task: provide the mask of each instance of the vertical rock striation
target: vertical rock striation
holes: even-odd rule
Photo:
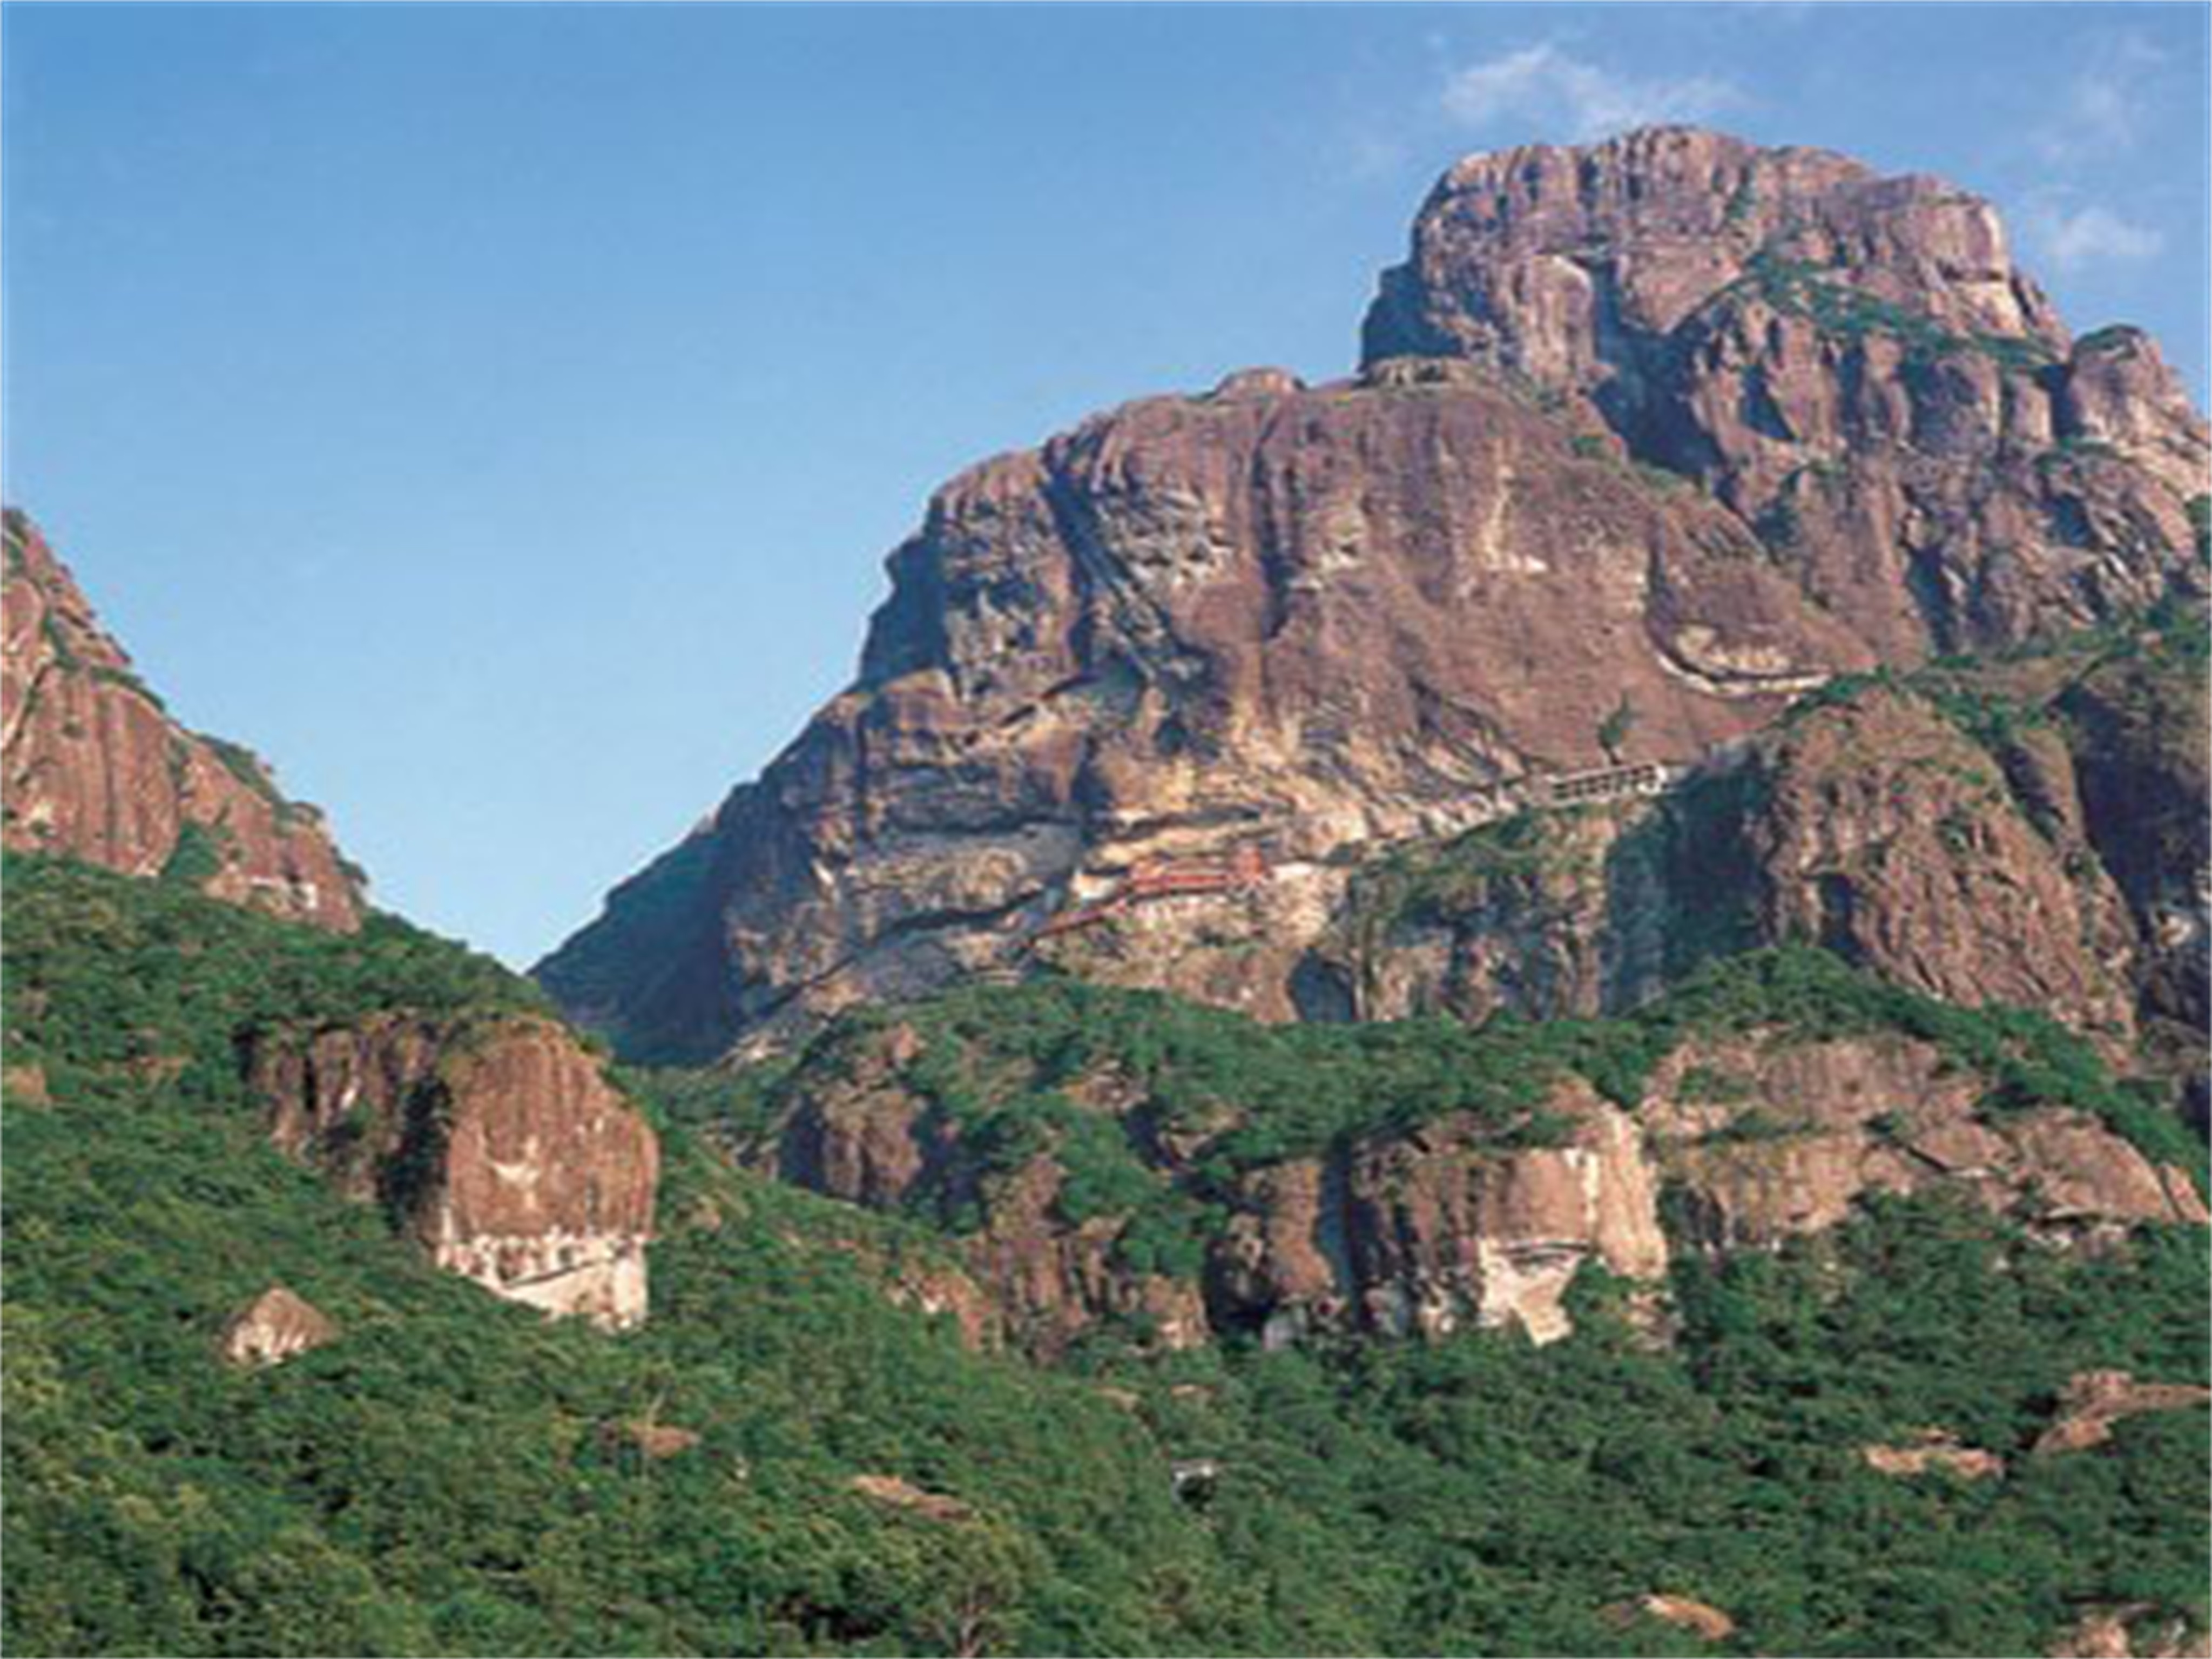
[[[337,852],[317,809],[282,797],[264,763],[244,747],[184,729],[137,675],[125,650],[104,630],[70,574],[29,520],[11,508],[5,516],[4,653],[0,653],[0,772],[6,787],[0,834],[9,848],[67,854],[131,875],[182,879],[213,896],[336,931],[351,932],[361,921],[362,877]]]
[[[699,830],[629,884],[537,971],[565,1008],[636,1053],[686,1058],[772,1046],[837,1008],[1047,962],[1102,981],[1161,987],[1274,1019],[1357,1016],[1365,989],[1314,951],[1343,921],[1352,871],[1401,843],[1451,836],[1498,816],[1516,785],[1609,761],[1690,763],[1746,738],[1836,672],[2000,645],[2205,589],[2191,507],[2206,491],[2207,431],[2144,335],[2113,329],[2073,340],[1982,201],[1927,178],[1885,179],[1844,157],[1662,128],[1581,149],[1529,148],[1463,161],[1437,185],[1368,318],[1358,379],[1312,387],[1279,370],[1237,373],[1205,396],[1145,398],[952,480],[890,562],[891,592],[871,625],[858,680]],[[1929,963],[1917,982],[2002,981],[2118,1030],[2124,1017],[2078,959],[2108,952],[2110,894],[2062,895],[2033,876],[2039,918],[2001,969]],[[1543,971],[1581,1001],[1627,993],[1655,969],[1647,941],[1618,957],[1566,952]],[[1518,1006],[1549,993],[1464,955],[1449,969],[1467,1006]],[[2077,920],[2084,934],[2044,984],[2030,956]],[[1992,857],[2027,847],[1985,814]],[[1207,883],[1251,859],[1261,879]]]
[[[270,1111],[270,1135],[279,1148],[323,1172],[348,1196],[377,1204],[441,1267],[554,1316],[580,1316],[611,1330],[637,1325],[647,1313],[647,1245],[653,1236],[659,1148],[651,1127],[601,1077],[598,1063],[553,1021],[518,1016],[434,1020],[401,1015],[322,1030],[264,1032],[247,1046],[247,1077]]]

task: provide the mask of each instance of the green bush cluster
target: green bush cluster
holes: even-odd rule
[[[2049,351],[2033,341],[1981,332],[1962,335],[1948,331],[1929,316],[1834,280],[1826,268],[1762,250],[1749,260],[1750,282],[1763,300],[1784,314],[1808,318],[1825,332],[1853,341],[1877,333],[1897,339],[1911,362],[1929,362],[1967,351],[1978,352],[2011,369],[2030,372],[2051,362]]]

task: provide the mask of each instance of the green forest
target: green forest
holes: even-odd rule
[[[2028,1653],[2089,1607],[2126,1604],[2205,1620],[2207,1443],[2201,1411],[2131,1417],[2102,1448],[2031,1456],[2072,1373],[2111,1366],[2166,1382],[2207,1382],[2207,1243],[2201,1229],[2148,1229],[2109,1253],[2056,1252],[1982,1213],[1932,1200],[1876,1204],[1844,1228],[1775,1253],[1677,1262],[1673,1342],[1656,1346],[1620,1312],[1620,1289],[1588,1269],[1573,1287],[1576,1334],[1541,1349],[1511,1331],[1268,1352],[1238,1342],[1171,1355],[1101,1340],[1050,1369],[963,1347],[951,1319],[894,1305],[886,1264],[940,1259],[957,1218],[873,1218],[738,1170],[712,1149],[708,1120],[773,1094],[775,1079],[628,1074],[666,1151],[650,1322],[619,1338],[542,1319],[447,1275],[270,1147],[237,1055],[258,1027],[395,1010],[543,1009],[538,992],[495,963],[388,917],[337,938],[60,860],[10,857],[6,872],[5,1644],[11,1653]],[[1669,1022],[1758,1017],[1915,1022],[2029,1097],[2068,1098],[2130,1124],[2142,1106],[2039,1021],[1900,1000],[1809,954],[1778,953],[1713,969],[1639,1020],[1555,1030],[1398,1027],[1272,1036],[1203,1009],[1064,987],[971,988],[924,1011],[939,1085],[961,1110],[994,1112],[1101,1044],[1146,1054],[1162,1091],[1239,1109],[1256,1158],[1409,1109],[1447,1078],[1524,1133],[1529,1078],[1561,1065],[1608,1077],[1623,1099]],[[275,1281],[332,1317],[339,1339],[272,1370],[237,1371],[217,1356],[223,1322]],[[1877,1474],[1862,1452],[1936,1426],[2008,1460],[2002,1480]],[[1635,1611],[1654,1592],[1727,1609],[1735,1632],[1714,1642]],[[902,1506],[854,1486],[872,1475],[951,1502]],[[1204,1459],[1212,1478],[1177,1488],[1176,1465]]]

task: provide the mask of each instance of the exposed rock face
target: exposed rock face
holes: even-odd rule
[[[1681,1595],[1654,1593],[1643,1595],[1621,1609],[1630,1618],[1641,1615],[1677,1626],[1708,1642],[1725,1641],[1735,1632],[1736,1622],[1730,1615],[1711,1605]]]
[[[1340,1168],[1342,1218],[1331,1218],[1319,1201],[1333,1172],[1322,1164],[1292,1164],[1261,1172],[1255,1207],[1231,1224],[1230,1249],[1241,1252],[1231,1284],[1250,1311],[1264,1310],[1271,1332],[1287,1338],[1313,1325],[1350,1323],[1392,1334],[1444,1335],[1462,1326],[1519,1326],[1538,1344],[1559,1339],[1571,1329],[1562,1300],[1577,1269],[1592,1260],[1626,1279],[1662,1279],[1669,1257],[1656,1212],[1656,1179],[1634,1121],[1576,1084],[1549,1103],[1573,1125],[1566,1145],[1505,1151],[1485,1146],[1471,1123],[1447,1117],[1407,1135],[1356,1148]],[[1319,1279],[1313,1269],[1338,1230],[1349,1285]]]
[[[272,1139],[281,1149],[321,1170],[350,1197],[376,1202],[442,1267],[552,1316],[581,1316],[611,1330],[640,1323],[647,1308],[646,1246],[652,1236],[659,1152],[653,1130],[602,1079],[598,1064],[554,1022],[520,1015],[443,1021],[397,1015],[350,1026],[267,1033],[252,1042],[246,1062],[251,1083],[270,1106]]]
[[[1909,1443],[1901,1445],[1869,1445],[1861,1449],[1866,1464],[1878,1473],[1904,1478],[1914,1477],[1936,1468],[1967,1480],[2002,1478],[2005,1471],[2005,1461],[1996,1454],[1963,1445],[1948,1431],[1929,1429]]]
[[[2135,925],[2134,955],[2141,1020],[2158,1048],[2172,1052],[2172,1069],[2195,1078],[2200,1094],[2206,1069],[2205,1034],[2212,1024],[2212,868],[2209,868],[2205,827],[2212,814],[2206,732],[2212,726],[2205,674],[2187,653],[2148,651],[2098,665],[2069,683],[2054,702],[2073,738],[2072,759],[2081,830],[2124,897]]]
[[[1179,1348],[1203,1340],[1209,1328],[1196,1286],[1124,1267],[1116,1261],[1117,1217],[1069,1223],[1058,1209],[1066,1172],[1051,1158],[1035,1158],[994,1186],[984,1204],[984,1173],[953,1123],[911,1086],[902,1071],[917,1052],[911,1030],[896,1027],[854,1052],[799,1092],[774,1139],[751,1150],[751,1160],[797,1185],[875,1209],[894,1211],[927,1201],[944,1212],[973,1204],[981,1222],[961,1243],[971,1279],[947,1274],[902,1292],[927,1311],[951,1311],[970,1346],[989,1346],[1009,1330],[1034,1352],[1054,1353],[1098,1321],[1138,1318],[1151,1322],[1162,1345]],[[979,1284],[989,1305],[976,1306]]]
[[[1468,1119],[1448,1117],[1329,1161],[1295,1160],[1253,1170],[1230,1199],[1232,1213],[1198,1278],[1177,1278],[1133,1264],[1124,1247],[1126,1213],[1069,1220],[1060,1203],[1068,1172],[1048,1152],[994,1176],[952,1120],[929,1103],[902,1070],[915,1052],[911,1033],[896,1026],[801,1082],[771,1135],[749,1155],[799,1185],[875,1208],[969,1209],[976,1219],[963,1254],[1024,1346],[1050,1354],[1100,1321],[1139,1320],[1164,1348],[1201,1344],[1224,1328],[1259,1329],[1274,1344],[1327,1328],[1438,1335],[1464,1325],[1518,1325],[1541,1343],[1570,1329],[1561,1298],[1579,1265],[1594,1260],[1632,1279],[1662,1277],[1668,1255],[1657,1220],[1656,1182],[1633,1122],[1577,1085],[1551,1103],[1570,1127],[1559,1146],[1503,1147]],[[1208,1140],[1159,1135],[1146,1126],[1138,1097],[1102,1077],[1084,1090],[1085,1101],[1145,1144],[1164,1186],[1189,1184]]]
[[[222,1356],[233,1364],[248,1368],[270,1367],[337,1339],[337,1325],[311,1304],[281,1285],[272,1286],[227,1322],[220,1343]]]
[[[611,898],[607,916],[540,966],[541,979],[575,1012],[643,1048],[708,1053],[781,1016],[924,989],[962,971],[1014,962],[1048,915],[1111,891],[1140,860],[1208,859],[1246,843],[1265,853],[1269,878],[1230,905],[1171,902],[1133,917],[1125,951],[1152,968],[1172,953],[1182,987],[1279,1018],[1296,1013],[1291,950],[1208,948],[1203,933],[1218,910],[1235,944],[1310,938],[1325,919],[1352,850],[1480,821],[1498,811],[1492,786],[1535,770],[1603,763],[1601,732],[1626,702],[1636,756],[1685,757],[1762,725],[1793,692],[1869,654],[1771,568],[1744,527],[1688,492],[1645,483],[1617,462],[1577,454],[1566,429],[1492,379],[1133,404],[1030,453],[985,464],[939,493],[923,532],[893,556],[894,593],[872,625],[861,679],[702,833]]]
[[[213,896],[341,932],[360,923],[362,877],[337,853],[316,809],[281,797],[264,763],[243,748],[183,729],[137,678],[124,650],[103,629],[69,573],[28,520],[10,508],[5,514],[4,656],[0,656],[0,772],[4,774],[6,803],[0,833],[9,848],[64,854],[130,874],[185,878]]]
[[[661,1462],[696,1448],[702,1437],[698,1431],[675,1425],[663,1424],[649,1417],[625,1421],[618,1426],[617,1438],[635,1449],[647,1462]]]
[[[927,1492],[896,1475],[864,1474],[852,1477],[849,1485],[854,1491],[884,1506],[907,1511],[929,1520],[942,1522],[957,1522],[973,1518],[974,1511],[967,1504],[947,1495]]]
[[[924,1084],[916,1034],[896,1024],[810,1053],[784,1091],[763,1138],[737,1149],[747,1161],[808,1188],[878,1210],[958,1216],[964,1262],[1021,1346],[1051,1355],[1100,1322],[1143,1321],[1158,1346],[1185,1347],[1237,1330],[1278,1346],[1325,1331],[1433,1337],[1471,1327],[1517,1327],[1540,1344],[1568,1334],[1567,1289],[1586,1263],[1656,1290],[1675,1249],[1763,1249],[1842,1223],[1869,1194],[1954,1191],[2056,1241],[2106,1241],[2141,1223],[2203,1222],[2208,1212],[2188,1174],[2158,1165],[2087,1114],[2050,1109],[1987,1115],[1988,1081],[1916,1039],[1882,1034],[1817,1042],[1775,1031],[1686,1041],[1656,1068],[1648,1096],[1632,1113],[1604,1101],[1571,1074],[1553,1085],[1540,1114],[1554,1128],[1525,1135],[1460,1112],[1224,1174],[1212,1156],[1243,1121],[1231,1097],[1204,1127],[1165,1127],[1148,1095],[1104,1062],[1066,1085],[1069,1099],[1112,1127],[1170,1203],[1200,1203],[1216,1214],[1193,1259],[1171,1267],[1133,1244],[1145,1229],[1131,1202],[1067,1209],[1073,1160],[1053,1145],[1006,1164],[995,1142],[934,1102]],[[1670,1191],[1671,1233],[1661,1224],[1661,1190]]]
[[[2212,1390],[2187,1385],[2137,1383],[2130,1373],[2119,1370],[2082,1372],[2070,1378],[2061,1399],[2061,1414],[2038,1439],[2033,1451],[2037,1456],[2090,1449],[2110,1440],[2115,1425],[2124,1418],[2143,1413],[2188,1409],[2212,1402]]]
[[[1737,1039],[1692,1041],[1661,1064],[1638,1116],[1656,1149],[1658,1164],[1681,1196],[1677,1224],[1686,1239],[1710,1248],[1763,1247],[1838,1224],[1865,1194],[1954,1190],[2059,1238],[2112,1235],[2142,1222],[2203,1222],[2203,1201],[2185,1170],[2159,1165],[2085,1113],[2047,1109],[1990,1118],[1978,1109],[1987,1081],[1953,1065],[1932,1045],[1893,1035],[1810,1042],[1755,1033]]]
[[[1352,1018],[1378,1020],[1443,1012],[1477,1024],[1503,1012],[1534,1019],[1614,1012],[1638,1006],[1661,989],[1684,941],[1675,936],[1686,890],[1695,885],[1705,899],[1718,897],[1714,874],[1726,865],[1711,834],[1697,835],[1694,849],[1671,844],[1672,819],[1649,799],[1638,799],[1562,813],[1528,812],[1449,841],[1408,844],[1352,877],[1345,901],[1304,963],[1308,984],[1334,986]]]
[[[2212,1633],[2196,1626],[2189,1619],[2162,1616],[2152,1604],[2136,1603],[2088,1610],[2048,1651],[2051,1659],[2212,1659]]]
[[[21,1105],[42,1108],[52,1106],[53,1103],[45,1068],[34,1062],[0,1067],[0,1090],[3,1090],[8,1099]]]
[[[2077,798],[2067,750],[2057,743],[2022,756],[2044,769],[2037,795],[2056,809],[2041,827],[2031,822],[1993,758],[1921,699],[1878,692],[1817,714],[1783,736],[1765,767],[1765,793],[1749,824],[1761,937],[1812,939],[1899,981],[1962,1004],[2002,1002],[2044,1009],[2076,1026],[2125,1039],[2133,1034],[2132,939],[2123,898],[2065,811]]]
[[[1798,711],[1669,798],[1509,820],[1452,842],[1411,845],[1362,874],[1308,963],[1364,1018],[1442,1012],[1478,1022],[1503,1009],[1534,1018],[1617,1012],[1639,1004],[1705,954],[1794,939],[1813,940],[1887,978],[1966,1006],[2001,1003],[2040,1009],[2119,1053],[2136,1042],[2169,1075],[2201,1074],[2208,1011],[2205,694],[2199,659],[2150,629],[2108,647],[2081,647],[1866,685],[1845,700]]]
[[[1613,760],[1689,762],[1753,732],[1833,672],[2025,635],[2204,585],[2186,502],[2203,488],[2206,434],[2145,337],[2122,330],[2072,343],[1984,204],[1926,179],[1882,179],[1844,158],[1662,130],[1588,148],[1472,157],[1438,185],[1370,319],[1361,379],[1312,388],[1275,369],[1235,374],[1208,395],[1136,402],[953,480],[890,562],[892,594],[872,622],[858,682],[697,832],[610,897],[606,911],[538,969],[567,1009],[636,1052],[689,1058],[770,1045],[835,1009],[1047,962],[1109,982],[1158,986],[1271,1018],[1358,1017],[1407,1006],[1587,1007],[1634,999],[1665,966],[1663,927],[1566,935],[1522,913],[1522,942],[1485,956],[1463,931],[1426,939],[1437,965],[1370,981],[1330,949],[1354,868],[1389,846],[1454,835],[1498,815],[1515,781]],[[1840,919],[1828,899],[1777,886],[1769,921],[1850,935],[1870,962],[1909,961],[1921,982],[2033,996],[2124,1037],[2131,995],[2095,965],[2124,953],[2111,891],[2063,893],[2007,820],[1953,792],[1916,838],[1955,825],[1984,866],[2021,856],[2032,925],[2001,933],[1984,874],[1928,915],[1977,920],[1965,941],[1901,936],[1903,887]],[[1771,853],[1827,868],[1845,853],[1802,823]],[[1587,919],[1622,912],[1580,891],[1549,896]],[[1240,858],[1259,861],[1258,879],[1217,879]]]
[[[1589,401],[1638,457],[1692,473],[1765,538],[1814,594],[1889,658],[2014,641],[2057,619],[2087,620],[2121,603],[2148,603],[2175,583],[2200,586],[2185,504],[2207,489],[2207,430],[2145,335],[2107,329],[2072,343],[2047,298],[2012,262],[2002,225],[1989,204],[1929,177],[1882,178],[1847,158],[1802,149],[1764,149],[1708,131],[1656,128],[1579,149],[1539,146],[1468,158],[1447,173],[1419,216],[1408,263],[1387,273],[1365,328],[1368,362],[1406,355],[1462,357],[1507,366],[1562,396]]]

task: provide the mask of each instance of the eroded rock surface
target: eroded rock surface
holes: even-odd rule
[[[270,1107],[271,1137],[282,1150],[320,1170],[350,1197],[376,1203],[441,1266],[551,1316],[579,1316],[612,1330],[641,1322],[647,1310],[646,1245],[653,1236],[659,1151],[653,1131],[602,1078],[598,1063],[553,1021],[519,1015],[434,1020],[398,1014],[348,1026],[264,1033],[252,1042],[246,1064],[251,1084]]]
[[[1790,694],[1869,654],[1769,565],[1746,527],[1687,490],[1653,486],[1617,463],[1576,453],[1568,430],[1494,377],[1443,385],[1352,384],[1261,398],[1159,398],[1128,405],[1029,453],[984,463],[939,493],[922,532],[892,556],[893,594],[872,626],[860,680],[697,835],[611,898],[608,913],[538,969],[570,1011],[641,1048],[708,1054],[747,1034],[865,999],[906,996],[979,969],[1020,966],[1034,947],[1108,980],[1158,981],[1276,1018],[1297,1013],[1296,946],[1326,924],[1350,851],[1483,820],[1498,811],[1495,787],[1532,772],[1604,763],[1601,732],[1626,700],[1636,711],[1630,753],[1684,758],[1770,720]],[[1045,924],[1116,891],[1147,868],[1216,864],[1246,848],[1265,877],[1235,891],[1164,893],[1085,936],[1039,943]]]
[[[0,832],[9,848],[65,854],[133,875],[182,878],[213,896],[337,931],[352,931],[361,920],[362,877],[340,856],[317,809],[281,796],[264,762],[240,746],[185,730],[138,678],[123,648],[105,631],[70,574],[29,520],[10,508],[5,514],[4,653],[0,653],[0,767],[6,798]]]
[[[2203,1222],[2208,1213],[2191,1178],[2178,1166],[2160,1166],[2087,1113],[2052,1108],[1991,1115],[1980,1107],[1989,1084],[1928,1043],[1893,1034],[1806,1042],[1772,1033],[1688,1042],[1660,1066],[1638,1117],[1657,1148],[1657,1162],[1682,1198],[1678,1223],[1686,1240],[1712,1248],[1764,1247],[1836,1224],[1869,1193],[1956,1192],[2060,1239],[2113,1236],[2139,1223]]]
[[[1915,1477],[1936,1469],[1969,1480],[2002,1478],[2007,1465],[1998,1454],[1964,1445],[1945,1430],[1926,1430],[1905,1444],[1874,1444],[1862,1448],[1861,1455],[1868,1466],[1878,1473],[1902,1478]]]
[[[1694,475],[1763,537],[1807,589],[1889,659],[2014,641],[2056,621],[2088,621],[2119,605],[2150,603],[2175,584],[2202,589],[2186,504],[2207,489],[2207,429],[2146,335],[2108,328],[2073,342],[2045,294],[2014,262],[2002,222],[1986,202],[1927,176],[1886,178],[1844,156],[1806,149],[1763,149],[1712,132],[1662,127],[1573,149],[1540,145],[1468,158],[1446,173],[1419,214],[1408,262],[1386,274],[1364,332],[1370,362],[1408,355],[1492,362],[1595,410],[1638,458]]]
[[[2188,1385],[2137,1382],[2130,1373],[2122,1370],[2094,1370],[2080,1373],[2069,1379],[2060,1401],[2060,1414],[2037,1440],[2033,1453],[2039,1456],[2090,1449],[2109,1440],[2118,1422],[2143,1413],[2190,1409],[2212,1402],[2212,1390]]]
[[[1239,1331],[1278,1346],[1331,1331],[1431,1337],[1472,1327],[1516,1327],[1540,1344],[1569,1332],[1568,1288],[1591,1265],[1632,1286],[1631,1317],[1652,1315],[1674,1251],[1765,1249],[1841,1224],[1872,1195],[1948,1192],[2008,1216],[2057,1244],[2104,1243],[2142,1224],[2203,1222],[2208,1212],[2186,1170],[2157,1164],[2087,1112],[2052,1108],[1992,1111],[1989,1080],[1926,1042],[1890,1032],[1817,1040],[1777,1030],[1685,1039],[1653,1072],[1646,1096],[1632,1110],[1606,1101],[1571,1073],[1553,1081],[1533,1116],[1516,1123],[1456,1111],[1339,1139],[1321,1155],[1262,1158],[1224,1169],[1219,1156],[1246,1121],[1230,1089],[1204,1121],[1164,1120],[1153,1098],[1104,1059],[1064,1085],[1068,1108],[1093,1126],[1010,1143],[1003,1120],[948,1110],[931,1092],[945,1073],[909,1025],[847,1030],[800,1064],[741,1158],[806,1188],[883,1212],[931,1216],[950,1225],[972,1279],[1021,1346],[1050,1355],[1102,1324],[1137,1331],[1158,1347],[1184,1347]],[[1158,1218],[1194,1203],[1212,1214],[1176,1260],[1157,1245]],[[1138,1169],[1109,1178],[1094,1133],[1108,1137]]]
[[[1333,948],[1355,871],[1395,847],[1449,837],[1499,816],[1518,783],[1612,762],[1709,760],[1836,672],[2020,639],[2204,587],[2188,504],[2205,487],[2205,430],[2144,336],[2107,330],[2076,343],[2012,258],[1988,204],[1928,179],[1885,179],[1844,157],[1663,129],[1577,149],[1533,148],[1468,159],[1438,185],[1370,316],[1359,378],[1315,387],[1273,369],[1234,374],[1207,395],[1142,399],[955,478],[890,559],[891,593],[871,625],[859,679],[695,834],[611,896],[605,915],[539,966],[563,1006],[637,1053],[694,1058],[774,1046],[837,1008],[1048,963],[1107,982],[1160,987],[1271,1019],[1351,1018],[1408,1006],[1580,1008],[1634,999],[1667,967],[1663,926],[1631,936],[1609,921],[1666,894],[1552,890],[1498,920],[1521,937],[1486,943],[1458,929],[1413,942],[1436,963],[1364,979]],[[1954,757],[1916,731],[1917,825],[1882,826],[1943,854],[1842,891],[1829,877],[1854,854],[1808,819],[1760,854],[1819,872],[1770,894],[1772,928],[1814,925],[1928,986],[2034,998],[2125,1040],[2142,930],[2188,896],[2127,889],[2139,922],[2115,928],[2120,895],[2054,878],[2070,848],[2039,849],[1970,787],[1922,789]],[[2014,880],[2027,920],[2009,930],[1991,900]],[[1869,799],[1806,804],[1872,814]]]
[[[224,1358],[233,1364],[250,1369],[276,1365],[337,1339],[337,1324],[314,1305],[282,1285],[276,1284],[227,1322],[219,1344]]]
[[[1534,1018],[1620,1012],[1642,1003],[1706,955],[1796,939],[1815,942],[1889,980],[1968,1007],[2002,1003],[2047,1012],[2118,1056],[2136,1049],[2174,1078],[2202,1077],[2207,1001],[2204,693],[2200,660],[2156,629],[2141,629],[2101,647],[2086,645],[1869,684],[1802,709],[1703,769],[1673,797],[1508,820],[1451,841],[1412,844],[1361,873],[1307,963],[1361,1018],[1444,1012],[1476,1023],[1502,1011]]]

